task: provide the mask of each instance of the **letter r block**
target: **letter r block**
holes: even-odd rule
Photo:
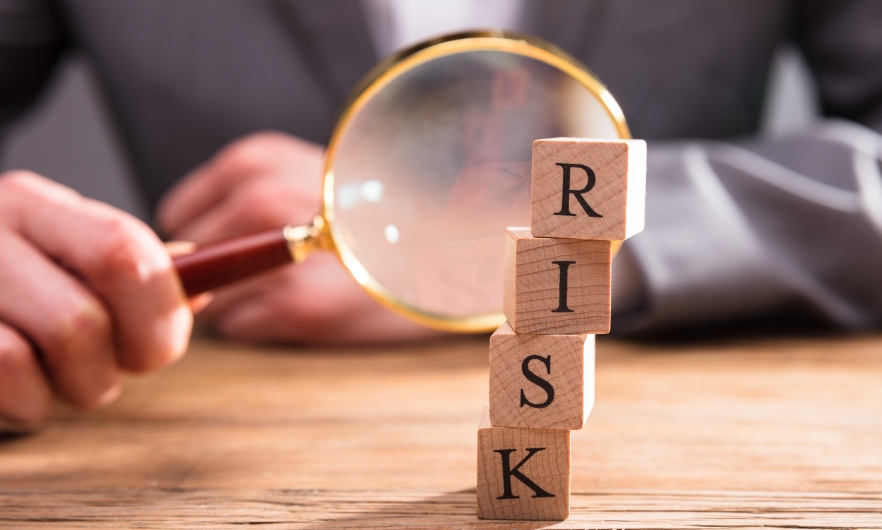
[[[640,232],[644,229],[646,184],[646,143],[642,140],[611,140],[564,138],[534,140],[532,151],[531,204],[531,228],[533,236],[542,237],[607,240],[623,240]]]
[[[570,432],[565,430],[504,428],[490,426],[486,409],[478,433],[477,516],[482,519],[547,520],[564,520],[569,516],[570,488]]]
[[[582,428],[594,403],[594,335],[544,335],[516,334],[506,322],[490,337],[489,378],[489,413],[491,424],[496,427],[541,428],[577,430]]]
[[[610,325],[610,281],[611,245],[609,241],[539,238],[531,236],[529,228],[507,228],[505,241],[503,280],[504,285],[503,300],[504,312],[510,326],[516,333],[560,335],[571,334],[608,333]]]

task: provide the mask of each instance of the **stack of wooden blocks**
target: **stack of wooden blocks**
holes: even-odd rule
[[[594,334],[609,332],[611,312],[611,277],[612,241],[621,241],[643,230],[644,223],[646,179],[646,143],[641,140],[596,140],[559,138],[534,141],[532,155],[531,228],[508,228],[505,243],[504,310],[507,320],[490,338],[490,399],[478,432],[478,517],[485,519],[558,520],[568,518],[570,501],[570,431],[582,428],[594,404]]]

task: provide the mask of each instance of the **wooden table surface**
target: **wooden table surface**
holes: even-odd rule
[[[0,438],[0,527],[238,527],[254,523],[266,528],[569,528],[772,527],[803,528],[882,527],[882,337],[751,341],[738,343],[665,346],[598,340],[597,404],[584,430],[573,432],[572,517],[563,523],[482,522],[475,518],[476,428],[487,393],[487,336],[416,345],[337,349],[262,348],[197,339],[184,361],[158,375],[132,380],[120,400],[105,410],[83,415],[60,409],[46,429],[32,436]]]

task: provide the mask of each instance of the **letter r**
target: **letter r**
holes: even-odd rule
[[[604,217],[591,208],[583,196],[583,195],[592,190],[596,183],[596,176],[594,172],[590,167],[581,164],[555,163],[562,168],[562,199],[560,211],[553,215],[570,216],[577,216],[570,211],[570,195],[574,196],[583,209],[589,217]],[[583,170],[587,176],[587,183],[585,187],[580,190],[571,190],[571,172],[572,168],[577,168]]]

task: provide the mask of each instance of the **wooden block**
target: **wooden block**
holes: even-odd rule
[[[496,427],[541,428],[576,430],[582,428],[594,404],[594,379],[595,335],[550,335],[516,334],[506,322],[490,337],[489,376],[489,413],[491,424]]]
[[[622,240],[643,231],[645,216],[646,177],[646,143],[642,140],[602,140],[567,138],[534,140],[532,151],[531,204],[531,227],[533,236],[602,240]]]
[[[609,241],[540,238],[532,237],[528,228],[507,228],[504,255],[504,287],[503,300],[504,312],[509,324],[516,333],[537,334],[573,334],[608,333],[610,325],[610,281],[611,245]]]
[[[563,520],[569,516],[570,470],[570,432],[566,430],[505,428],[491,426],[486,408],[478,432],[477,516],[482,519],[553,520]]]

